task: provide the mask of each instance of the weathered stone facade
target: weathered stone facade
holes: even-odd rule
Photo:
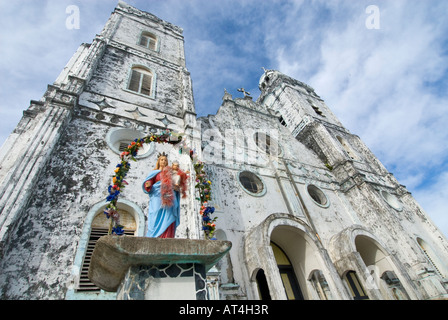
[[[320,299],[447,299],[448,242],[411,195],[385,168],[359,137],[346,130],[320,97],[307,85],[273,70],[265,70],[258,85],[262,93],[255,102],[248,94],[236,99],[225,91],[222,104],[216,115],[196,118],[190,75],[185,65],[182,29],[120,1],[103,30],[91,43],[82,45],[40,101],[32,101],[19,124],[0,150],[0,298],[5,299],[114,299],[117,295],[98,291],[81,290],[83,262],[88,255],[88,242],[94,230],[101,228],[107,188],[118,159],[120,142],[128,142],[149,132],[166,128],[185,133],[189,142],[207,164],[208,173],[213,183],[213,203],[218,217],[216,238],[232,241],[232,250],[214,268],[213,288],[218,287],[220,299],[298,298]],[[141,192],[141,181],[155,165],[157,153],[164,151],[170,154],[169,158],[179,160],[182,169],[194,172],[189,157],[180,154],[170,145],[151,145],[142,151],[126,179],[129,184],[120,199],[120,208],[129,221],[128,228],[137,236],[145,235],[147,196]],[[181,221],[176,238],[200,239],[202,235],[198,204],[195,200],[193,176],[188,199],[182,199]],[[149,94],[137,93],[131,85],[133,69],[151,77]],[[154,46],[144,47],[140,39],[146,35],[156,42]]]

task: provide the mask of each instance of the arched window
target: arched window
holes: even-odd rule
[[[139,45],[140,45],[154,51],[158,50],[157,49],[157,38],[154,34],[147,32],[142,32],[142,33],[139,40]]]
[[[93,249],[96,243],[100,237],[107,234],[110,222],[103,213],[106,206],[106,201],[101,201],[93,206],[86,215],[84,222],[71,272],[72,284],[67,291],[66,296],[66,300],[112,299],[116,298],[116,292],[106,292],[98,288],[88,279],[87,274]],[[120,222],[124,227],[125,233],[128,235],[143,236],[145,232],[145,214],[137,205],[125,199],[121,199],[117,204],[117,208],[120,214]]]
[[[152,72],[148,69],[143,67],[133,67],[131,71],[130,77],[127,89],[140,94],[148,96],[153,96],[153,84],[154,76]]]
[[[430,265],[434,268],[435,272],[441,276],[442,278],[446,276],[447,274],[445,266],[441,262],[436,254],[432,249],[423,239],[417,237],[417,241],[426,258]]]
[[[90,281],[88,277],[88,272],[90,265],[92,254],[98,239],[103,236],[108,234],[110,220],[107,219],[104,213],[99,212],[92,221],[89,238],[83,261],[78,285],[77,292],[100,292],[100,288]],[[136,222],[132,214],[125,210],[119,209],[118,211],[120,215],[120,223],[125,227],[123,232],[127,235],[135,235],[137,229],[136,226]]]

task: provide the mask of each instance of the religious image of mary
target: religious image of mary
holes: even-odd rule
[[[155,169],[151,171],[142,184],[143,191],[149,195],[148,220],[148,224],[147,237],[174,238],[176,229],[180,223],[180,198],[182,192],[182,197],[186,197],[186,174],[173,164],[173,167],[168,166],[168,159],[166,153],[158,154],[158,159]]]

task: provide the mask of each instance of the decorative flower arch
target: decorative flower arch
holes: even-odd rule
[[[136,157],[140,148],[146,143],[166,143],[174,145],[179,149],[179,153],[188,154],[194,166],[196,177],[196,183],[195,188],[198,194],[196,198],[200,203],[200,214],[202,217],[202,228],[206,239],[214,239],[213,236],[216,226],[217,217],[211,218],[210,216],[216,209],[208,204],[211,199],[211,181],[209,180],[205,171],[205,163],[198,160],[197,155],[194,151],[188,147],[182,134],[177,134],[167,129],[158,134],[151,134],[143,138],[136,139],[128,145],[120,155],[121,160],[114,170],[115,173],[112,178],[112,183],[108,188],[108,195],[106,199],[107,205],[104,211],[108,219],[111,219],[108,234],[123,235],[123,227],[120,223],[120,216],[117,209],[117,202],[120,194],[128,183],[124,179],[131,167],[130,161],[137,161]]]

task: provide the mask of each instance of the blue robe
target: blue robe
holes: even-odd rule
[[[161,192],[161,181],[157,181],[151,188],[149,192],[145,190],[144,185],[146,181],[155,177],[162,170],[153,170],[144,181],[142,185],[143,190],[150,198],[148,210],[148,228],[146,236],[149,237],[158,237],[175,221],[175,230],[180,223],[180,193],[174,190],[173,205],[170,207],[162,207]]]

